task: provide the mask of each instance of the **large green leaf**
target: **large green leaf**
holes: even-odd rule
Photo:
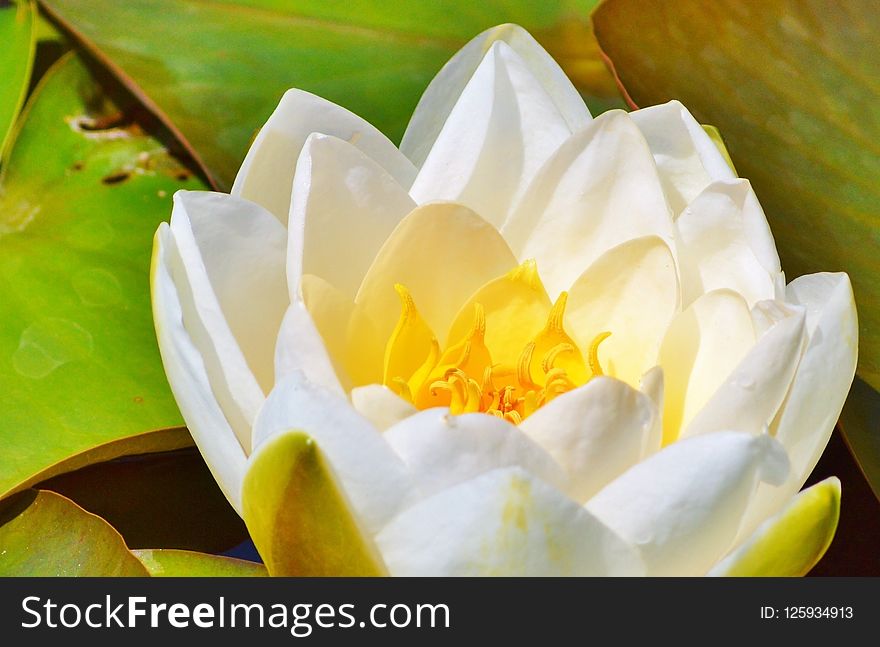
[[[74,472],[69,472],[40,483],[37,487],[64,495],[85,509],[104,518],[120,533],[130,548],[170,548],[221,553],[247,540],[247,531],[240,517],[229,504],[197,450],[191,447],[181,450],[125,458],[89,466]]]
[[[880,394],[863,381],[856,377],[841,416],[840,425],[846,441],[852,452],[858,459],[859,465],[875,495],[880,500]]]
[[[11,2],[0,2],[0,79],[0,159],[25,95],[34,55],[34,24],[36,13],[33,0],[19,0]]]
[[[67,499],[55,493],[30,490],[8,499],[0,507],[0,576],[148,576],[148,572],[142,564],[127,548],[121,536],[102,519],[83,510]]]
[[[53,478],[92,465],[112,461],[121,457],[141,455],[159,449],[166,451],[191,447],[193,442],[188,430],[184,426],[145,432],[137,435],[124,437],[92,446],[81,452],[72,454],[35,472],[24,481],[19,481],[4,491],[0,491],[0,499],[20,490],[26,489]]]
[[[69,459],[115,441],[132,440],[131,452],[116,442],[113,449],[115,455],[181,446],[181,434],[153,434],[139,439],[142,433],[183,425],[166,380],[156,346],[149,303],[148,271],[154,229],[170,213],[170,195],[178,188],[200,188],[205,186],[175,159],[160,141],[145,132],[136,117],[136,104],[109,85],[109,79],[96,80],[77,58],[67,55],[48,71],[30,98],[0,182],[0,391],[4,403],[0,410],[0,496],[22,486],[46,470],[55,471]]]
[[[559,60],[585,94],[600,98],[591,108],[605,108],[616,94],[601,61],[588,25],[588,12],[597,0],[509,0],[488,3],[465,0],[402,3],[398,0],[299,0],[295,3],[282,0],[180,0],[170,3],[159,0],[46,0],[42,5],[95,49],[98,56],[132,86],[146,93],[145,102],[158,112],[163,111],[192,145],[219,186],[230,185],[253,134],[264,123],[286,88],[298,87],[326,97],[365,117],[397,142],[426,84],[452,54],[472,36],[498,23],[516,22],[531,30]]]
[[[607,0],[592,14],[596,35],[630,97],[639,106],[679,98],[699,120],[719,126],[738,171],[751,180],[767,214],[788,278],[815,271],[847,271],[853,282],[861,326],[859,375],[876,388],[880,387],[880,99],[880,58],[877,54],[880,13],[874,3],[857,0],[765,0],[761,2],[680,0]]]
[[[132,551],[154,577],[263,577],[268,574],[264,565],[238,559],[181,550],[163,550],[138,550]]]

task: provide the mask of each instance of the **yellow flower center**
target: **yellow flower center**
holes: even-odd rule
[[[598,358],[598,347],[611,333],[603,332],[595,337],[589,347],[586,360],[577,345],[565,331],[563,324],[567,293],[563,292],[552,307],[542,329],[519,349],[506,348],[504,343],[521,337],[516,331],[529,323],[514,315],[494,323],[511,330],[500,330],[493,336],[497,344],[491,348],[487,344],[487,324],[483,303],[473,302],[470,329],[442,349],[436,337],[419,313],[413,298],[405,286],[399,284],[395,287],[400,297],[402,306],[399,320],[385,347],[383,381],[385,385],[420,409],[447,405],[453,414],[484,412],[517,424],[544,404],[602,374]],[[518,271],[534,271],[534,265],[524,264]],[[494,361],[498,357],[515,358],[513,362]]]

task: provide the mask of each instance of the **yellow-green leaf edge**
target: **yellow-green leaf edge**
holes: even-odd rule
[[[261,564],[223,556],[177,549],[140,549],[132,551],[153,577],[267,577],[266,567]]]
[[[125,576],[145,577],[150,574],[138,559],[129,551],[121,535],[103,519],[86,511],[65,497],[50,491],[28,491],[6,501],[0,510],[0,576],[65,576],[88,577]]]
[[[770,577],[796,577],[806,575],[820,560],[832,542],[839,520],[841,496],[841,485],[838,478],[830,477],[797,494],[782,511],[761,525],[749,539],[713,570],[713,575],[737,577],[749,576]]]
[[[35,52],[35,21],[37,12],[34,0],[23,0],[4,6],[0,6],[0,41],[3,45],[3,51],[0,51],[0,70],[2,74],[0,81],[0,162],[3,158],[5,150],[11,141],[17,116],[24,102],[33,65]]]

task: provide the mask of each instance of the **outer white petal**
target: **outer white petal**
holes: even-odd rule
[[[384,431],[395,424],[417,413],[417,409],[412,404],[405,400],[383,385],[377,384],[372,384],[352,389],[350,395],[353,407],[366,418],[380,431]]]
[[[765,267],[752,248],[746,217],[754,195],[747,181],[736,180],[728,182],[714,182],[696,197],[676,220],[678,258],[680,262],[683,306],[686,307],[701,295],[714,289],[729,288],[741,294],[751,307],[758,301],[775,298],[774,278],[780,271],[777,257],[773,266]]]
[[[677,214],[714,180],[734,180],[735,175],[711,139],[686,108],[679,101],[671,101],[665,104],[649,107],[630,113],[633,119],[645,136],[656,160],[670,204]]]
[[[384,437],[409,468],[420,497],[428,497],[440,491],[498,468],[519,466],[529,473],[562,489],[566,487],[566,474],[548,453],[515,426],[503,420],[481,413],[452,416],[447,408],[432,408],[405,419],[386,431]]]
[[[508,468],[491,472],[441,492],[401,513],[377,535],[376,540],[390,573],[397,576],[486,576],[490,575],[557,576],[641,575],[644,571],[638,556],[632,548],[581,507],[550,486],[532,477],[520,468]]]
[[[378,250],[403,217],[416,206],[402,186],[382,167],[354,145],[332,136],[313,134],[306,140],[296,166],[290,215],[287,275],[292,300],[297,297],[302,274],[311,274],[321,277],[353,300],[363,278]]]
[[[775,416],[788,391],[800,359],[804,341],[805,319],[803,308],[793,309],[763,335],[689,424],[682,432],[683,437],[727,429],[759,433],[766,429]]]
[[[780,261],[774,240],[767,219],[754,191],[749,183],[749,189],[746,193],[742,206],[742,219],[745,236],[749,242],[749,246],[761,264],[774,278],[778,278],[781,273]],[[784,285],[784,275],[781,279],[781,285]]]
[[[284,267],[285,263],[286,232],[271,215],[257,204],[221,193],[181,191],[175,194],[171,225],[177,247],[183,253],[194,257],[185,259],[192,286],[196,290],[207,286],[202,283],[207,280],[227,323],[251,369],[264,391],[270,390],[274,380],[273,358],[274,338],[288,304]]]
[[[328,458],[366,529],[374,533],[385,524],[403,503],[410,490],[409,479],[404,465],[384,440],[380,432],[354,410],[343,397],[308,381],[302,373],[293,372],[278,383],[261,410],[254,427],[254,451],[263,442],[275,434],[292,430],[303,431],[313,437]]]
[[[502,41],[495,41],[456,103],[423,164],[411,189],[411,195],[419,204],[433,200],[451,200],[468,205],[497,228],[503,222],[513,201],[520,194],[543,163],[565,140],[571,132],[552,99],[516,52]]]
[[[749,308],[741,296],[729,290],[717,290],[702,296],[672,321],[660,348],[660,364],[663,368],[665,389],[663,420],[665,444],[673,442],[715,393],[729,375],[740,363],[755,343],[755,333]]]
[[[380,164],[404,187],[409,187],[416,174],[416,169],[384,135],[364,120],[338,105],[304,91],[292,88],[284,94],[279,104],[260,131],[245,158],[233,185],[232,194],[250,199],[264,206],[283,223],[287,223],[292,183],[297,159],[307,137],[315,132],[335,136],[352,143]]]
[[[535,258],[551,299],[568,288],[583,271],[605,251],[628,240],[654,235],[672,242],[672,216],[667,205],[654,160],[642,134],[625,112],[615,110],[605,113],[567,140],[542,167],[501,229],[502,233],[519,259]]]
[[[274,343],[288,300],[284,274],[285,230],[270,214],[254,203],[224,194],[204,192],[177,192],[170,226],[171,238],[167,253],[171,276],[177,288],[186,327],[204,361],[213,391],[243,446],[250,447],[250,430],[255,416],[274,380]]]
[[[341,395],[344,393],[343,389],[323,339],[303,301],[294,301],[288,308],[285,314],[276,340],[275,357],[275,365],[276,383],[297,370],[304,373],[309,380]]]
[[[184,419],[208,466],[226,497],[237,511],[241,513],[241,487],[246,461],[246,454],[214,396],[200,352],[194,345],[183,323],[183,314],[175,285],[171,277],[167,253],[171,237],[168,225],[162,223],[156,233],[151,274],[152,305],[158,342],[166,374]]]
[[[789,284],[786,291],[789,302],[806,308],[806,324],[809,340],[781,411],[770,430],[785,447],[791,459],[792,470],[785,484],[779,488],[760,487],[743,525],[741,536],[747,536],[761,521],[774,514],[799,490],[815,466],[828,441],[842,409],[856,370],[858,342],[858,322],[850,280],[845,273],[819,273],[800,277]]]
[[[599,346],[599,360],[604,372],[635,386],[644,372],[656,365],[661,341],[671,321],[679,310],[679,290],[675,260],[669,247],[661,238],[651,236],[628,241],[609,250],[584,271],[571,287],[565,315],[568,326],[584,353],[595,337],[604,331],[612,334]]]
[[[588,124],[591,117],[580,95],[566,75],[553,59],[528,32],[517,25],[503,24],[489,29],[476,36],[447,62],[422,95],[401,142],[400,149],[417,167],[422,165],[456,103],[486,54],[495,42],[501,41],[507,44],[525,63],[550,97],[571,131],[576,131]]]
[[[520,426],[523,432],[549,452],[566,471],[569,481],[566,491],[575,501],[584,502],[609,482],[621,474],[653,450],[653,422],[657,411],[649,398],[621,381],[605,377],[596,377],[581,387],[557,397],[524,420]]]
[[[767,434],[755,435],[737,432],[719,432],[689,439],[673,444],[632,468],[606,487],[587,503],[586,508],[627,541],[639,547],[649,575],[668,576],[692,576],[705,574],[729,549],[738,529],[742,515],[759,480],[779,484],[787,477],[788,463],[783,447]]]

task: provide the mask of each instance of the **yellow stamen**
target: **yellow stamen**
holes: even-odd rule
[[[531,380],[531,366],[535,348],[535,342],[530,342],[524,349],[518,361],[516,372],[517,382],[525,388],[535,389],[540,387]]]
[[[601,332],[592,341],[588,353],[588,361],[591,372],[594,377],[604,375],[603,371],[599,362],[598,355],[598,350],[601,343],[606,339],[611,336],[611,332]]]
[[[535,316],[542,306],[547,317],[544,326],[515,353],[509,348],[488,348],[486,334],[493,334],[496,344],[502,340],[528,339],[508,331],[488,331],[486,310],[480,302],[473,299],[469,302],[472,314],[470,327],[466,329],[463,310],[453,328],[463,332],[456,341],[450,336],[450,342],[442,352],[436,337],[419,314],[412,296],[403,286],[397,285],[402,306],[400,319],[387,344],[385,355],[385,384],[420,409],[446,405],[453,414],[484,412],[516,424],[555,398],[582,385],[594,376],[604,375],[598,357],[599,344],[611,334],[605,331],[595,337],[587,350],[586,361],[577,345],[564,329],[564,321],[567,293],[562,292],[552,308],[544,295],[544,307],[539,299],[525,298],[527,309],[526,319],[519,320],[516,305],[504,304],[510,317],[499,317],[497,308],[493,312],[492,326],[508,327],[512,332],[526,320],[531,331],[536,330]],[[533,262],[526,263],[479,293],[490,296],[495,304],[500,303],[503,289],[510,288],[519,299],[534,293],[544,293]],[[492,358],[496,353],[514,363],[495,363]]]
[[[389,387],[397,383],[398,378],[407,383],[431,355],[436,339],[433,333],[418,312],[413,297],[403,285],[398,284],[394,286],[401,300],[401,313],[397,324],[386,346],[384,361],[384,372],[383,383]]]

